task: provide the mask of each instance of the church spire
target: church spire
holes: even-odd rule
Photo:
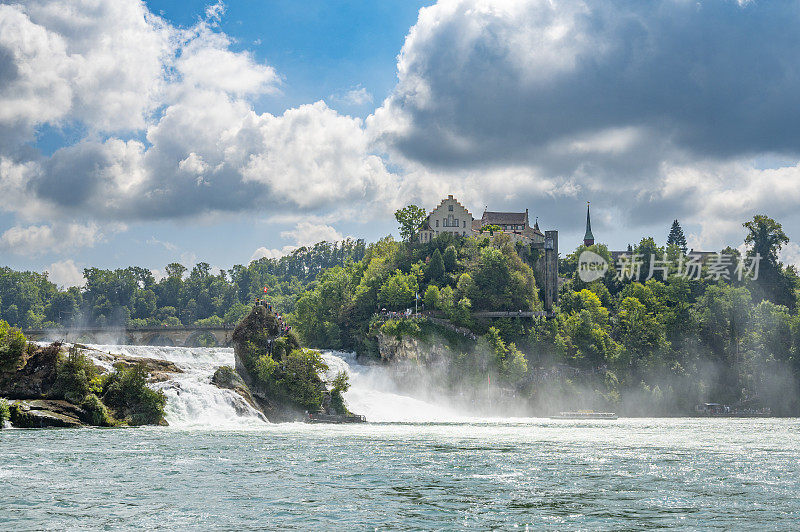
[[[591,226],[589,206],[589,202],[587,200],[586,232],[584,236],[584,245],[589,246],[594,245],[594,237],[591,230]]]

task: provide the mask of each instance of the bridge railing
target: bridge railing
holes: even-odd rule
[[[219,326],[163,326],[141,327],[62,327],[23,329],[23,334],[42,334],[54,331],[68,331],[94,333],[136,332],[174,332],[197,331],[220,331],[218,330],[230,331],[235,330],[236,324],[224,324]]]

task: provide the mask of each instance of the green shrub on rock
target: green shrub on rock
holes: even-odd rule
[[[331,406],[337,414],[346,415],[351,413],[347,408],[342,394],[350,388],[349,377],[345,371],[340,371],[332,381],[331,400]]]
[[[83,421],[91,425],[96,426],[108,427],[112,426],[116,423],[106,407],[96,394],[92,393],[87,396],[80,405],[82,409],[86,412],[86,417]]]
[[[8,402],[4,399],[0,399],[0,429],[4,428],[5,424],[10,418],[10,411]]]
[[[71,347],[67,357],[59,356],[56,369],[56,379],[51,393],[56,397],[64,399],[79,406],[89,394],[100,390],[100,378],[96,366],[75,347]]]
[[[55,396],[76,404],[80,404],[99,382],[98,374],[95,365],[76,349],[72,347],[67,357],[59,356],[56,369],[56,379],[51,393]]]
[[[114,410],[118,419],[123,419],[132,425],[158,424],[163,421],[166,398],[163,392],[150,389],[146,386],[147,372],[143,365],[140,364],[126,368],[119,368],[104,381],[102,400],[106,404]]]
[[[19,329],[12,327],[4,320],[0,320],[0,370],[11,370],[15,369],[21,357],[25,350],[27,342],[25,337]]]
[[[295,349],[284,359],[282,371],[277,373],[277,388],[291,400],[309,411],[316,411],[320,408],[323,399],[324,385],[318,374],[328,369],[319,352],[311,349]]]

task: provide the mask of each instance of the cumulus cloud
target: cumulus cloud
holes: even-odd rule
[[[63,253],[86,247],[92,247],[105,237],[96,223],[81,224],[77,223],[67,223],[69,224],[47,225],[15,226],[7,230],[0,235],[0,248],[4,249],[16,254],[27,255],[40,255],[48,253]]]
[[[388,185],[396,179],[371,151],[362,120],[338,114],[321,101],[275,115],[254,113],[252,99],[275,92],[282,81],[273,68],[256,60],[248,51],[232,51],[233,40],[216,28],[225,6],[219,2],[208,7],[205,18],[190,28],[176,28],[148,11],[145,4],[135,0],[82,0],[0,5],[0,75],[9,81],[0,92],[0,122],[16,128],[14,137],[30,140],[36,128],[78,122],[89,131],[82,141],[62,147],[48,157],[32,157],[17,144],[0,141],[0,188],[16,201],[0,201],[0,209],[22,214],[33,204],[74,214],[90,211],[100,219],[152,219],[196,216],[210,212],[240,212],[262,207],[274,211],[306,212],[336,209],[337,205],[376,200],[394,189]]]
[[[0,55],[7,68],[0,68],[0,125],[13,130],[23,140],[30,140],[36,125],[44,123],[58,125],[68,121],[79,121],[91,129],[102,131],[132,130],[144,127],[148,115],[158,104],[158,96],[163,87],[165,58],[170,52],[174,31],[159,18],[151,14],[141,2],[126,1],[60,0],[30,0],[22,4],[0,5]],[[2,147],[7,149],[13,144],[4,142]]]
[[[138,0],[34,0],[0,6],[0,207],[27,219],[55,211],[74,218],[90,212],[99,219],[150,220],[258,210],[300,221],[310,216],[326,222],[352,214],[382,217],[407,201],[428,205],[453,192],[478,215],[485,204],[497,210],[530,208],[546,227],[575,230],[582,222],[583,201],[591,199],[601,231],[605,220],[628,225],[664,224],[677,217],[698,225],[697,244],[715,246],[741,230],[741,221],[760,211],[776,217],[793,213],[800,155],[800,70],[793,58],[800,56],[799,3],[659,0],[654,3],[575,0],[444,0],[422,10],[397,59],[397,87],[366,121],[339,113],[320,100],[275,114],[255,112],[253,101],[281,90],[281,75],[247,51],[236,51],[233,40],[218,28],[225,4],[212,3],[195,25],[181,29],[153,14]],[[43,126],[62,127],[72,124],[87,131],[85,138],[44,158],[26,146]],[[331,102],[366,106],[373,96],[358,85]],[[782,160],[781,168],[754,168],[753,158]],[[259,250],[263,257],[287,252],[289,247]],[[300,241],[299,227],[283,236]]]
[[[84,277],[82,268],[79,268],[71,258],[66,260],[52,263],[47,269],[48,277],[50,281],[63,288],[75,287],[81,287],[85,285],[86,281]]]
[[[363,87],[357,87],[340,94],[335,94],[330,98],[335,102],[353,106],[360,106],[372,103],[373,101],[373,96]]]
[[[288,254],[301,247],[308,246],[312,246],[317,243],[325,241],[330,242],[336,242],[344,239],[343,235],[332,226],[315,221],[302,221],[296,224],[295,229],[281,232],[281,237],[285,239],[292,239],[295,245],[286,245],[281,248],[273,248],[259,247],[250,258],[250,262],[263,258],[275,259]]]
[[[249,260],[251,262],[262,258],[273,259],[277,259],[292,252],[297,249],[297,246],[286,245],[279,249],[277,248],[272,248],[260,247],[254,251]]]
[[[333,242],[339,241],[343,239],[343,235],[331,226],[307,221],[298,223],[294,230],[282,232],[281,235],[284,238],[292,238],[298,246],[310,246],[322,241]]]
[[[534,0],[444,0],[421,10],[398,58],[398,85],[367,123],[372,134],[394,160],[420,176],[418,187],[441,176],[455,176],[450,186],[468,193],[513,173],[518,176],[495,193],[484,192],[485,202],[502,202],[507,198],[544,210],[549,223],[566,228],[581,224],[580,205],[588,198],[601,210],[621,212],[616,222],[639,225],[691,214],[702,223],[707,234],[721,229],[717,216],[722,213],[727,230],[757,210],[772,207],[770,189],[757,190],[760,179],[777,180],[780,188],[794,188],[787,174],[797,174],[793,168],[777,174],[746,168],[746,161],[769,152],[796,161],[800,155],[800,77],[797,65],[787,58],[799,55],[800,3],[659,0],[653,4],[615,0],[608,2]],[[693,187],[670,191],[679,173],[693,172]],[[483,181],[468,178],[477,168],[483,173]],[[736,178],[722,177],[735,166]],[[690,188],[703,190],[692,198]]]

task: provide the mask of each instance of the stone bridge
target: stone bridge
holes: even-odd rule
[[[178,346],[194,347],[199,346],[226,346],[230,344],[235,324],[210,327],[153,327],[121,328],[105,327],[34,329],[22,330],[26,337],[33,341],[58,341],[74,343]]]

